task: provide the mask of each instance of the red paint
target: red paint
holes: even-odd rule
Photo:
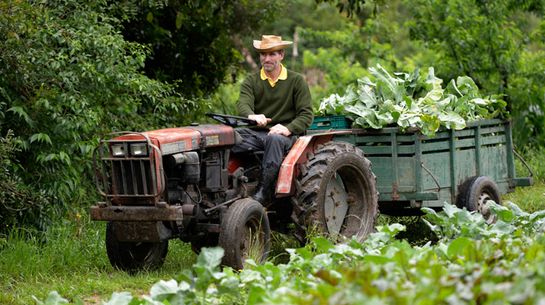
[[[168,128],[166,129],[162,129],[151,131],[144,132],[140,133],[128,134],[117,137],[111,140],[118,141],[145,140],[144,135],[150,138],[151,142],[160,147],[166,144],[178,142],[185,142],[185,147],[184,151],[194,150],[200,147],[201,137],[199,132],[191,129],[185,128]],[[196,143],[195,147],[192,146]]]
[[[244,164],[243,163],[239,158],[233,157],[231,154],[231,156],[228,163],[228,172],[232,174],[233,173],[240,167]]]
[[[318,133],[300,137],[293,146],[288,154],[284,159],[279,172],[276,188],[276,193],[277,197],[283,197],[291,195],[295,192],[293,185],[293,181],[298,173],[296,171],[298,170],[297,165],[306,162],[308,153],[314,151],[316,146],[331,141],[334,135],[347,134],[351,134],[350,129],[345,131],[339,131],[323,133]]]
[[[285,157],[280,169],[277,181],[276,190],[277,196],[286,196],[292,194],[292,181],[294,176],[294,172],[299,159],[304,155],[306,159],[306,154],[303,154],[306,150],[309,144],[312,140],[314,136],[303,136],[298,138],[296,142],[292,147],[290,151],[286,157]]]

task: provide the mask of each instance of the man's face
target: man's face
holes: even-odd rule
[[[264,52],[260,53],[260,61],[262,66],[266,72],[272,72],[280,66],[281,61],[282,61],[284,56],[284,52],[282,51],[273,51],[271,52]]]

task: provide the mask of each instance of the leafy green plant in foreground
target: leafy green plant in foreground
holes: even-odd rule
[[[460,76],[455,80],[451,80],[445,88],[441,87],[443,80],[435,76],[433,67],[429,68],[426,76],[421,76],[418,69],[410,73],[397,73],[391,74],[378,64],[375,68],[369,68],[372,78],[365,77],[358,80],[357,86],[349,86],[343,96],[334,94],[322,100],[318,112],[323,115],[347,115],[353,119],[356,126],[378,129],[394,124],[402,128],[415,127],[420,129],[423,134],[432,136],[441,126],[451,129],[462,129],[466,127],[466,122],[497,117],[503,114],[506,103],[497,96],[483,97],[479,94],[479,89],[471,78],[466,76]]]
[[[495,224],[487,224],[481,215],[462,210],[447,204],[442,214],[430,209],[424,209],[429,226],[439,235],[438,243],[416,247],[403,240],[396,240],[394,236],[405,228],[399,224],[384,225],[362,243],[352,240],[336,245],[324,238],[318,237],[304,248],[288,250],[290,254],[290,262],[276,265],[269,262],[262,265],[253,264],[238,273],[229,268],[218,269],[221,260],[222,250],[217,248],[203,250],[191,272],[179,276],[177,280],[161,281],[152,287],[148,296],[134,297],[127,293],[115,293],[107,304],[348,304],[378,303],[407,304],[445,304],[449,303],[486,304],[533,304],[545,297],[545,272],[541,267],[545,262],[545,212],[526,213],[512,203],[505,207],[489,202],[497,218]],[[67,301],[52,292],[49,304],[62,304]]]

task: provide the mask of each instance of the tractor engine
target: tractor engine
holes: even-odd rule
[[[94,155],[94,161],[98,188],[105,201],[91,208],[91,219],[108,221],[115,225],[118,239],[130,242],[150,241],[155,242],[175,237],[190,242],[197,239],[203,240],[203,235],[219,231],[219,219],[223,204],[234,198],[240,198],[241,181],[245,180],[240,171],[229,172],[230,150],[237,140],[237,135],[232,127],[221,125],[196,125],[187,127],[164,129],[140,133],[125,132],[116,135],[111,139],[103,140]]]

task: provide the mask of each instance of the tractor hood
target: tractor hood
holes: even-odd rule
[[[163,155],[167,155],[187,151],[222,146],[229,146],[235,144],[235,132],[232,127],[224,125],[214,125],[206,124],[193,126],[174,128],[169,128],[150,131],[119,136],[111,140],[118,141],[135,141],[149,139],[152,143],[160,148]]]

